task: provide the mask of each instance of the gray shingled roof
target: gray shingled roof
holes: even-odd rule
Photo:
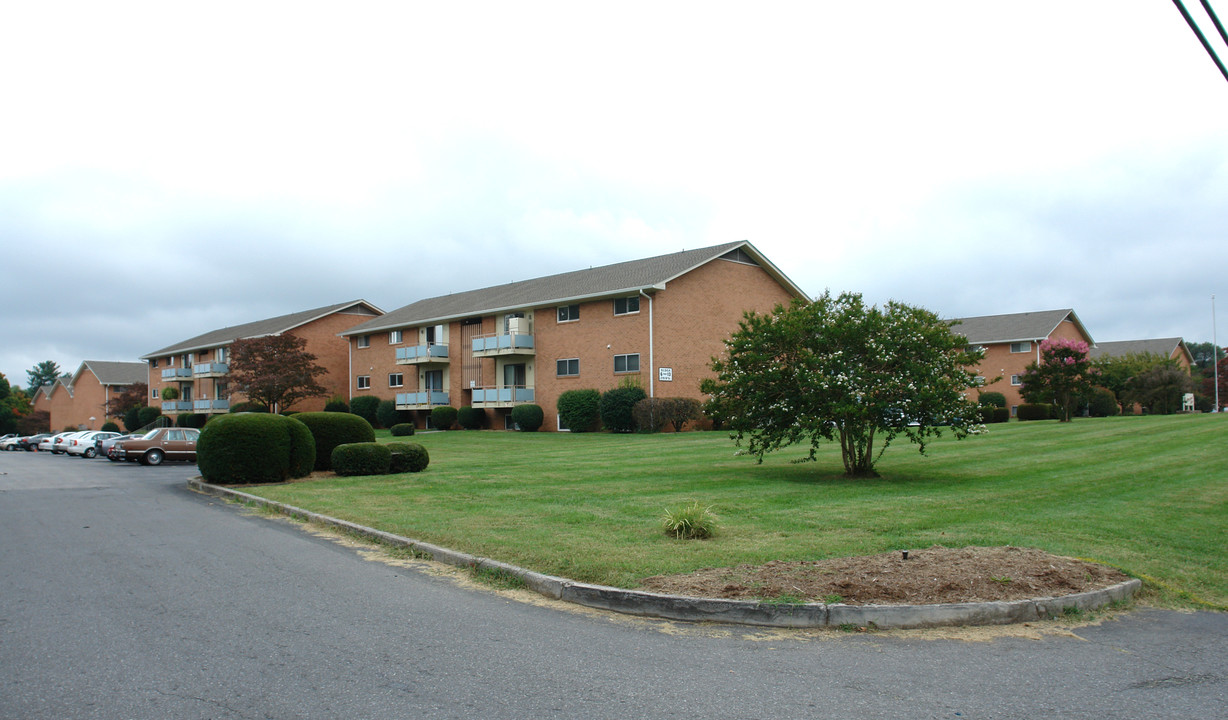
[[[741,248],[778,282],[800,297],[809,297],[747,241],[741,241],[543,277],[420,300],[345,331],[342,335],[349,336],[416,325],[435,324],[463,318],[626,294],[636,294],[640,289],[663,288],[665,283],[730,252]]]
[[[973,317],[956,319],[952,331],[967,338],[970,344],[985,344],[1009,342],[1038,341],[1047,338],[1060,323],[1069,318],[1091,342],[1091,336],[1071,308],[1055,310]]]
[[[148,382],[148,365],[142,362],[92,361],[84,361],[79,369],[73,376],[72,383],[76,383],[84,369],[88,368],[95,376],[101,385],[108,386],[127,386],[136,383]]]
[[[1184,348],[1184,340],[1179,337],[1121,341],[1115,341],[1100,343],[1091,349],[1090,357],[1094,359],[1105,357],[1120,357],[1130,354],[1136,354],[1149,353],[1167,358],[1180,346]]]
[[[351,301],[215,330],[180,342],[141,356],[143,360],[161,356],[194,351],[225,345],[237,339],[261,337],[282,333],[322,317],[345,310],[358,309],[362,314],[377,315],[383,313],[380,309],[363,300]]]

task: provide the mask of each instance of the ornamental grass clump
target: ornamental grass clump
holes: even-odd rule
[[[710,506],[704,506],[697,501],[688,505],[667,510],[662,518],[663,527],[666,533],[677,539],[705,539],[713,536],[716,526],[716,518]]]

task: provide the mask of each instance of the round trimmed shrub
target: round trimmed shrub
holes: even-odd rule
[[[449,406],[444,405],[435,407],[431,411],[431,420],[432,424],[436,429],[443,430],[450,430],[456,423],[458,413],[456,409]]]
[[[107,432],[120,432],[120,427],[115,422],[109,421],[101,425],[101,430]]]
[[[368,395],[363,395],[352,399],[350,405],[350,412],[366,420],[370,425],[375,426],[379,421],[377,415],[380,399],[374,396]]]
[[[384,475],[389,473],[392,453],[386,445],[375,442],[341,444],[335,447],[331,454],[331,465],[337,474],[343,476],[372,475]]]
[[[572,432],[584,432],[597,429],[600,417],[600,393],[594,389],[585,389],[581,390],[571,390],[561,393],[556,402],[556,407],[562,424]]]
[[[1009,408],[1002,407],[1004,408],[992,408],[992,414],[991,419],[986,422],[999,423],[1004,423],[1009,422],[1011,416]]]
[[[1004,393],[993,391],[981,392],[978,399],[978,404],[983,407],[1003,408],[1007,407],[1006,399]]]
[[[331,470],[331,457],[333,449],[342,444],[355,443],[374,442],[375,438],[374,430],[369,422],[357,415],[348,413],[309,412],[296,414],[294,418],[307,426],[315,440],[315,459],[314,466],[316,470]]]
[[[633,386],[615,388],[605,392],[601,396],[599,407],[601,420],[605,428],[614,432],[632,432],[635,428],[633,410],[636,403],[646,398],[646,393],[642,388]]]
[[[1051,412],[1050,405],[1039,403],[1026,403],[1018,406],[1017,413],[1018,420],[1022,421],[1045,420],[1051,418]]]
[[[178,389],[174,387],[166,387],[161,390],[161,399],[171,401],[177,400],[180,396],[180,393]]]
[[[399,423],[394,425],[390,429],[391,435],[395,437],[402,437],[415,435],[416,427],[411,423]]]
[[[247,413],[217,416],[202,429],[197,444],[197,465],[203,477],[213,484],[232,484],[282,482],[290,478],[305,477],[311,473],[315,460],[315,441],[307,426],[295,419],[269,413]]]
[[[232,405],[229,410],[230,413],[268,413],[268,408],[259,403],[251,401],[246,401]]]
[[[138,412],[138,427],[144,427],[152,423],[158,418],[162,416],[162,412],[159,408],[149,407],[141,407]]]
[[[539,405],[532,404],[515,405],[509,414],[512,421],[518,428],[521,432],[535,432],[540,428],[544,420],[544,411]]]
[[[1088,400],[1088,412],[1091,417],[1109,417],[1118,415],[1121,409],[1113,392],[1105,388],[1093,388],[1092,392]]]
[[[409,443],[394,442],[385,444],[392,453],[389,473],[420,472],[429,465],[429,455],[425,447],[417,443]]]
[[[334,396],[326,403],[323,409],[324,412],[341,412],[346,413],[350,412],[350,407],[347,401],[342,396]]]
[[[484,409],[476,409],[470,406],[463,406],[458,410],[457,417],[457,421],[460,426],[467,430],[475,430],[480,429],[486,425],[486,413]]]

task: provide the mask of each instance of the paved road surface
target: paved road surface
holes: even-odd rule
[[[920,718],[1228,718],[1228,615],[1144,610],[1072,633],[975,641],[888,634],[784,633],[640,620],[514,601],[489,592],[466,589],[446,578],[363,559],[356,550],[185,489],[194,467],[171,464],[155,468],[30,453],[0,453],[0,718],[17,720],[95,718]]]

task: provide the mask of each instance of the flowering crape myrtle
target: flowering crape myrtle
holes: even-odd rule
[[[1039,344],[1040,363],[1033,362],[1026,368],[1022,380],[1023,384],[1022,393],[1028,398],[1050,399],[1061,408],[1060,422],[1069,422],[1073,398],[1091,393],[1096,372],[1088,356],[1089,347],[1086,342],[1062,338],[1045,339]]]
[[[839,441],[846,475],[874,475],[874,464],[892,440],[903,434],[925,454],[927,438],[940,436],[942,427],[949,427],[957,438],[984,430],[976,403],[966,398],[964,391],[984,384],[973,370],[983,356],[983,349],[968,347],[966,339],[952,332],[950,324],[928,310],[895,302],[867,307],[858,293],[843,293],[834,299],[828,292],[811,303],[795,300],[790,307],[777,306],[771,314],[745,313],[739,329],[726,341],[726,353],[710,362],[717,378],[703,381],[702,390],[711,396],[707,409],[731,430],[731,437],[761,462],[764,454],[790,444],[810,442],[809,460],[813,460],[821,440]]]

